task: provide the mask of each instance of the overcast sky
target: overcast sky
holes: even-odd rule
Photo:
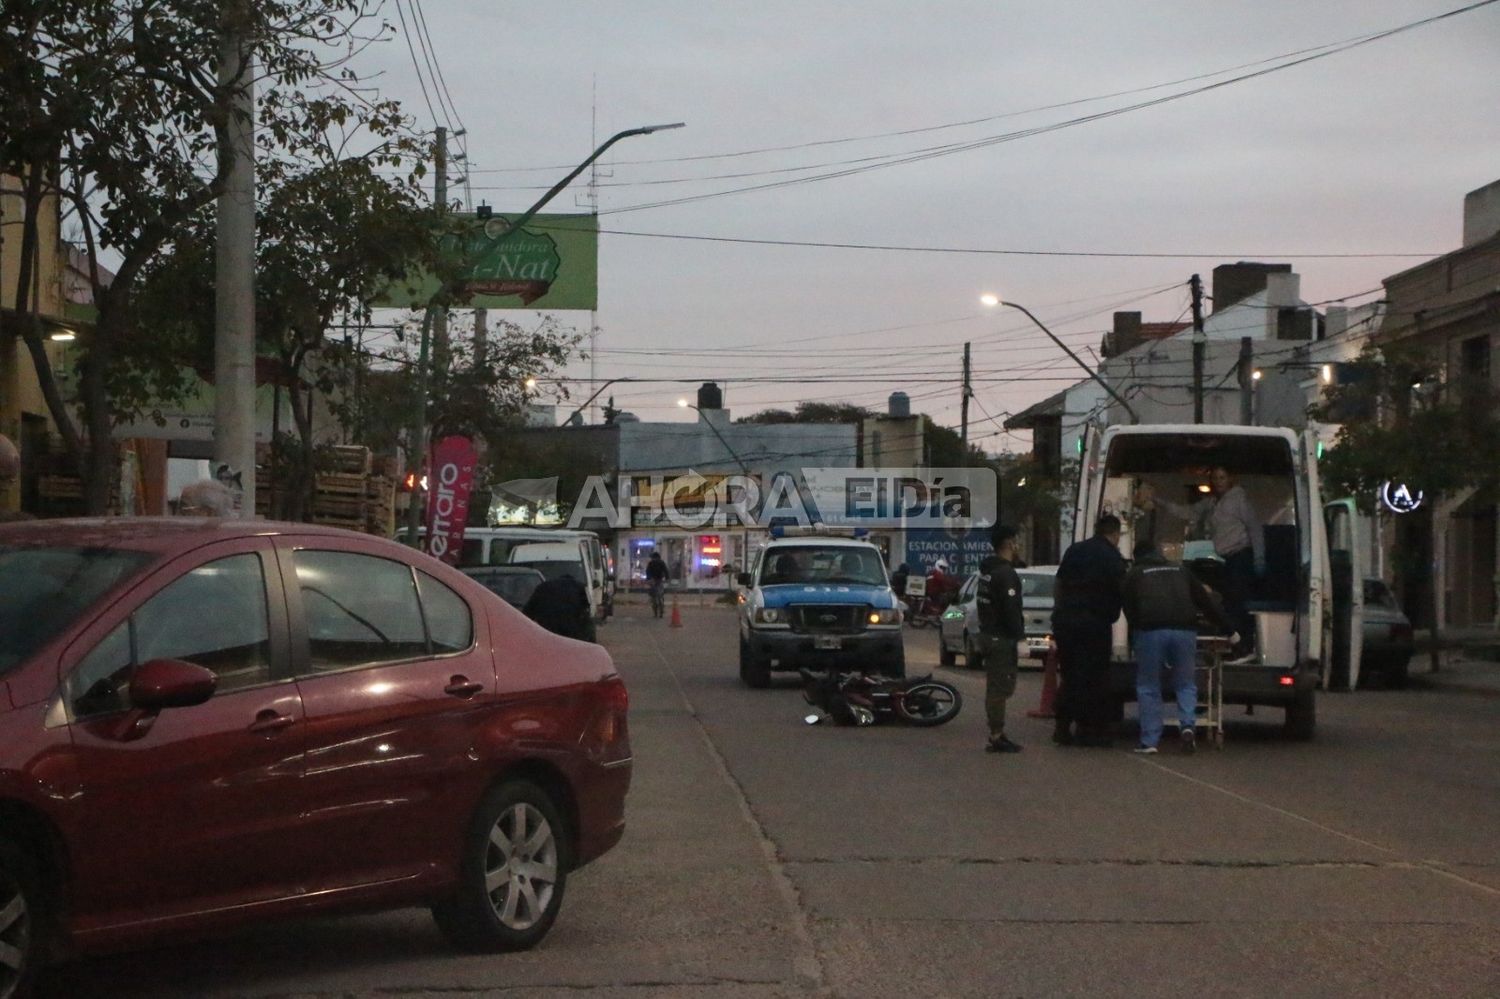
[[[617,130],[683,120],[686,128],[622,141],[604,159],[597,190],[601,229],[597,377],[718,379],[736,416],[805,399],[849,400],[880,408],[897,388],[942,423],[957,426],[962,342],[973,341],[977,401],[970,435],[990,450],[1025,446],[993,423],[1062,388],[1080,373],[1017,311],[987,312],[977,298],[989,290],[1027,306],[1076,348],[1095,347],[1116,309],[1140,310],[1147,322],[1184,317],[1189,276],[1241,258],[1294,264],[1305,301],[1370,301],[1382,278],[1460,245],[1463,194],[1500,177],[1500,4],[1494,4],[1290,68],[1100,120],[1001,142],[979,141],[1169,96],[1462,7],[1460,0],[1073,0],[1069,2],[756,0],[563,0],[551,4],[469,0],[386,0],[396,39],[363,54],[359,65],[426,124],[451,118],[466,125],[471,199],[519,212]],[[453,107],[420,86],[397,16],[422,16]],[[674,402],[692,387],[620,383],[605,392],[644,419],[684,419]],[[1048,251],[1051,255],[833,248],[659,238],[664,235],[957,250]],[[978,147],[837,177],[736,193],[725,192],[885,163],[920,151],[979,143]],[[548,210],[587,210],[585,176]],[[588,396],[589,364],[575,363],[574,401]],[[836,378],[850,382],[772,383],[765,378]],[[588,313],[558,313],[565,322],[587,330]]]

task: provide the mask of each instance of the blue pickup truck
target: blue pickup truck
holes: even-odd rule
[[[863,540],[835,537],[803,536],[774,539],[760,550],[750,572],[740,573],[739,632],[740,677],[748,687],[768,687],[772,671],[843,669],[855,669],[896,677],[906,676],[900,608],[879,549]]]

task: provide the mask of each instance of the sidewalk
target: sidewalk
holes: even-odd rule
[[[1430,655],[1420,651],[1412,658],[1409,669],[1410,684],[1413,688],[1457,691],[1500,698],[1500,661],[1474,657],[1472,653],[1458,650],[1446,654],[1439,672],[1430,672]]]

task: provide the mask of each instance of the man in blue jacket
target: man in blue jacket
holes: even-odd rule
[[[1168,667],[1179,716],[1179,731],[1183,749],[1190,753],[1195,749],[1197,633],[1200,613],[1234,641],[1234,625],[1207,590],[1185,566],[1170,564],[1152,543],[1137,544],[1134,562],[1123,583],[1123,609],[1132,628],[1137,670],[1137,695],[1141,738],[1136,753],[1155,754],[1163,731],[1162,667]]]
[[[1108,728],[1115,715],[1109,688],[1113,623],[1121,612],[1121,587],[1126,571],[1125,561],[1118,551],[1122,522],[1108,513],[1096,520],[1094,536],[1067,548],[1056,574],[1052,622],[1059,660],[1059,687],[1055,703],[1054,741],[1060,745],[1110,746]]]

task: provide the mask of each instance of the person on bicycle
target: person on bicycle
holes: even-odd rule
[[[648,586],[653,614],[657,617],[663,616],[663,592],[668,576],[668,569],[659,552],[653,551],[650,556],[645,573]]]

